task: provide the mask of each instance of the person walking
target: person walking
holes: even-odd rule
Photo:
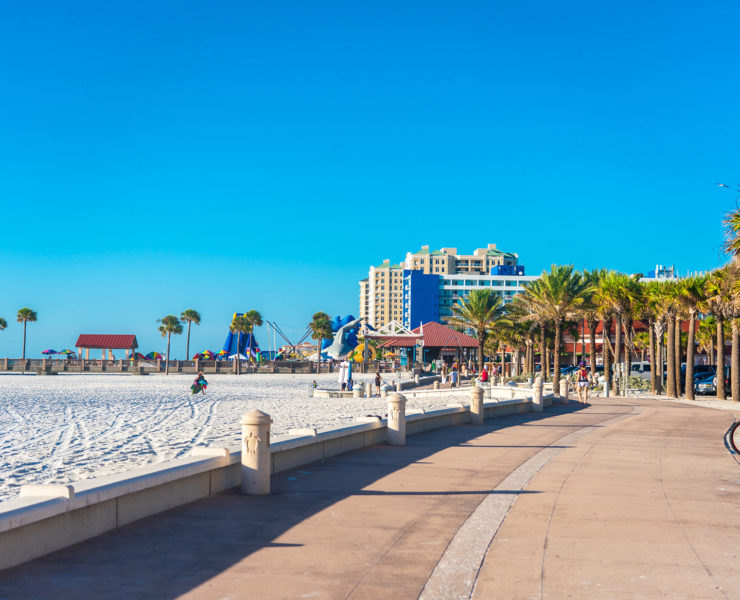
[[[381,390],[380,388],[382,380],[382,378],[379,372],[380,371],[377,371],[375,377],[375,387],[378,395],[380,395]]]
[[[581,361],[578,368],[575,373],[578,397],[580,402],[585,404],[588,397],[589,389],[589,374],[585,366],[585,362]]]
[[[450,387],[455,388],[453,387],[457,387],[459,379],[459,373],[456,365],[453,365],[452,371],[450,377]]]

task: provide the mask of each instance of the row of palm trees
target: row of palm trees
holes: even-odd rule
[[[479,360],[481,369],[485,355],[491,356],[507,347],[514,349],[514,375],[521,373],[521,353],[524,352],[524,372],[534,373],[537,351],[541,370],[557,387],[559,383],[564,332],[569,330],[572,338],[577,339],[579,331],[588,330],[591,371],[596,373],[597,355],[596,335],[600,325],[602,333],[601,356],[606,380],[620,392],[625,393],[633,355],[639,351],[648,352],[651,364],[659,367],[651,369],[651,389],[657,394],[664,392],[671,397],[679,397],[684,387],[687,398],[694,398],[693,373],[696,345],[708,354],[710,364],[716,362],[718,373],[724,373],[725,361],[724,354],[726,330],[730,333],[732,344],[731,366],[740,365],[740,266],[735,261],[709,274],[662,282],[643,282],[640,277],[607,270],[577,271],[571,266],[554,265],[538,279],[525,286],[525,291],[504,307],[500,296],[489,290],[475,290],[452,308],[453,316],[447,320],[451,325],[473,330],[479,342]],[[740,367],[731,369],[731,396],[740,400]],[[635,324],[639,320],[647,325],[647,332],[636,335]],[[718,397],[725,398],[725,389],[719,376]],[[684,320],[688,325],[688,335],[682,336]],[[685,356],[686,368],[682,378],[681,364]]]

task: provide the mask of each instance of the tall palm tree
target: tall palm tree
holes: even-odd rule
[[[2,331],[6,329],[7,327],[7,322],[4,318],[0,318],[0,331]]]
[[[698,329],[696,333],[696,339],[700,350],[704,352],[707,356],[707,364],[715,364],[715,357],[714,346],[716,330],[716,321],[715,317],[710,315],[700,320],[698,325]]]
[[[263,322],[261,314],[256,310],[250,310],[243,314],[235,316],[230,327],[230,331],[237,334],[237,342],[235,364],[235,374],[240,374],[241,361],[239,357],[241,346],[241,335],[252,334],[254,327],[261,326]]]
[[[505,312],[501,296],[488,289],[474,290],[451,307],[452,316],[446,318],[447,323],[455,327],[473,330],[478,341],[478,355],[479,371],[483,370],[484,358],[484,346],[489,333],[498,325],[505,321]]]
[[[317,340],[317,373],[320,373],[322,343],[324,339],[330,339],[332,335],[331,321],[329,315],[321,311],[314,314],[311,322],[309,326],[312,332],[312,339]]]
[[[192,309],[187,309],[181,313],[180,320],[183,322],[187,323],[187,331],[186,354],[186,360],[190,359],[189,346],[191,326],[193,324],[199,325],[201,321],[201,316],[196,310]]]
[[[591,285],[588,280],[584,280],[580,273],[575,271],[572,265],[553,265],[548,273],[544,270],[535,289],[535,293],[531,293],[531,286],[526,286],[523,294],[532,304],[538,314],[554,324],[554,347],[553,388],[557,394],[559,388],[563,326],[566,319],[572,316],[578,309],[584,301],[584,297]]]
[[[688,312],[689,326],[687,345],[686,367],[685,380],[685,392],[687,399],[694,400],[693,372],[694,362],[694,353],[696,322],[699,313],[707,309],[706,300],[706,294],[705,290],[708,276],[697,276],[695,277],[688,277],[680,282],[678,288],[678,298]]]
[[[596,374],[596,331],[599,320],[599,308],[597,298],[597,292],[601,278],[606,276],[607,271],[604,269],[601,270],[583,271],[583,278],[589,282],[588,292],[584,294],[584,301],[581,308],[581,315],[585,322],[589,331],[589,358],[591,373]]]
[[[181,334],[183,331],[183,326],[179,319],[173,315],[168,315],[157,321],[160,323],[159,330],[162,336],[167,338],[166,361],[165,372],[168,376],[169,370],[170,348],[171,334]]]
[[[23,344],[22,359],[25,360],[26,342],[26,328],[28,322],[36,322],[38,317],[36,312],[28,307],[25,307],[18,310],[17,315],[17,320],[19,323],[23,323]]]
[[[612,356],[614,355],[611,343],[611,328],[614,315],[614,311],[612,298],[613,280],[616,275],[614,271],[602,271],[599,275],[598,279],[594,282],[595,286],[592,293],[592,300],[597,314],[601,321],[602,329],[602,360],[604,368],[604,377],[606,382],[611,384],[612,376]]]
[[[717,326],[716,334],[717,340],[717,397],[724,400],[726,396],[724,382],[724,373],[725,369],[724,350],[725,343],[724,326],[728,316],[734,313],[734,299],[732,291],[732,284],[725,268],[717,270],[710,274],[706,284],[707,306],[710,313],[716,318]]]

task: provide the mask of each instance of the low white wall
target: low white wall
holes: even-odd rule
[[[152,465],[116,475],[82,481],[73,485],[32,485],[23,487],[18,497],[0,503],[0,569],[5,569],[90,538],[145,517],[239,486],[241,481],[241,450],[237,448],[196,448],[190,457]],[[291,435],[273,439],[271,444],[272,472],[277,473],[357,449],[386,442],[388,434],[385,420],[370,416],[353,425],[319,432],[312,430],[300,430]],[[472,420],[469,408],[470,389],[445,390],[444,396],[456,406],[430,411],[410,411],[407,417],[406,431],[408,435],[443,427],[468,423]],[[531,398],[509,399],[484,403],[485,418],[531,411]],[[543,399],[546,406],[553,402],[550,394]],[[438,390],[428,390],[439,395]]]

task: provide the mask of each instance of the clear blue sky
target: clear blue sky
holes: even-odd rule
[[[532,274],[555,262],[644,272],[657,262],[676,264],[682,273],[721,264],[722,215],[735,206],[735,192],[714,187],[713,182],[740,182],[740,80],[737,76],[739,4],[734,0],[698,2],[570,1],[472,2],[186,2],[92,1],[10,2],[0,8],[0,196],[2,209],[0,313],[10,324],[0,335],[0,356],[19,356],[23,329],[15,321],[16,309],[27,305],[38,311],[40,321],[29,326],[28,354],[73,345],[78,333],[136,333],[144,351],[163,348],[155,319],[192,307],[202,312],[203,324],[193,332],[194,349],[220,349],[233,311],[255,308],[296,335],[317,309],[341,315],[358,312],[358,280],[385,257],[395,261],[423,244],[469,251],[490,242],[517,253]],[[177,339],[173,355],[183,358],[185,339]]]

